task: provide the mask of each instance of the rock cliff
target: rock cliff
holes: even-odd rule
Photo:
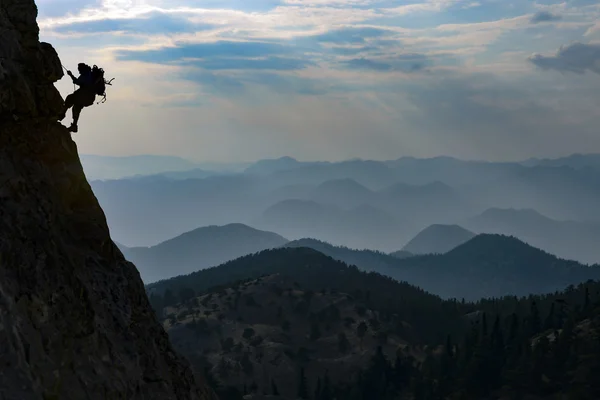
[[[59,57],[50,44],[38,42],[37,5],[31,0],[0,0],[0,400],[53,399],[213,399],[213,393],[194,377],[188,364],[173,351],[166,334],[151,310],[137,269],[125,259],[111,239],[105,217],[85,177],[75,144],[66,129],[56,120],[64,101],[53,84],[63,76]]]

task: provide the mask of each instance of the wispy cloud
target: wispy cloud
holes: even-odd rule
[[[547,56],[539,54],[535,54],[530,57],[529,61],[538,67],[544,70],[554,70],[562,72],[569,72],[578,74],[582,74],[589,71],[600,75],[600,44],[585,44],[579,42],[564,46],[561,46],[555,55]]]
[[[99,19],[86,21],[80,21],[69,23],[64,23],[56,26],[53,30],[59,33],[85,33],[92,34],[113,32],[118,33],[141,34],[165,34],[193,32],[210,29],[212,29],[216,26],[208,24],[194,23],[185,18],[172,14],[155,11],[143,14],[136,17]]]
[[[158,49],[140,50],[119,50],[115,51],[116,59],[124,61],[130,60],[160,63],[177,62],[193,59],[203,59],[211,57],[256,57],[288,54],[293,53],[294,49],[281,44],[262,42],[251,42],[219,41],[218,42],[202,43],[177,43],[171,47],[163,47]]]
[[[540,11],[536,13],[531,17],[530,21],[535,24],[544,22],[557,21],[563,18],[559,15],[557,15],[547,11]]]

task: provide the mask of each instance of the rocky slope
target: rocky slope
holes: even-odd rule
[[[163,329],[157,321],[149,305],[139,274],[134,265],[126,261],[111,239],[104,215],[84,175],[75,144],[67,131],[56,119],[64,102],[53,84],[62,77],[60,61],[52,46],[38,41],[37,10],[33,0],[0,0],[0,399],[210,399],[213,393],[197,381],[187,363],[174,352]]]

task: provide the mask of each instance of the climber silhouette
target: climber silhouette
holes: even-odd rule
[[[67,73],[72,79],[74,84],[79,85],[79,88],[65,98],[65,106],[59,118],[61,122],[66,116],[68,109],[72,107],[72,114],[73,120],[69,130],[72,132],[77,132],[78,128],[77,124],[82,110],[84,108],[90,106],[94,103],[96,94],[95,87],[95,83],[91,67],[83,62],[78,64],[79,77],[75,78],[71,71],[67,71]]]

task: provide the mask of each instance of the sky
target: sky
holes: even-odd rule
[[[483,160],[519,160],[531,157],[555,157],[576,153],[600,152],[600,5],[596,0],[536,1],[484,0],[149,0],[37,0],[40,40],[53,44],[65,67],[75,72],[78,61],[105,68],[107,78],[116,78],[107,89],[107,102],[84,109],[75,138],[81,153],[108,155],[159,154],[180,156],[194,161],[229,162],[289,156],[304,160],[393,159],[403,156],[430,157],[441,155]],[[64,97],[74,89],[67,75],[56,84]],[[63,123],[71,124],[70,112]]]

